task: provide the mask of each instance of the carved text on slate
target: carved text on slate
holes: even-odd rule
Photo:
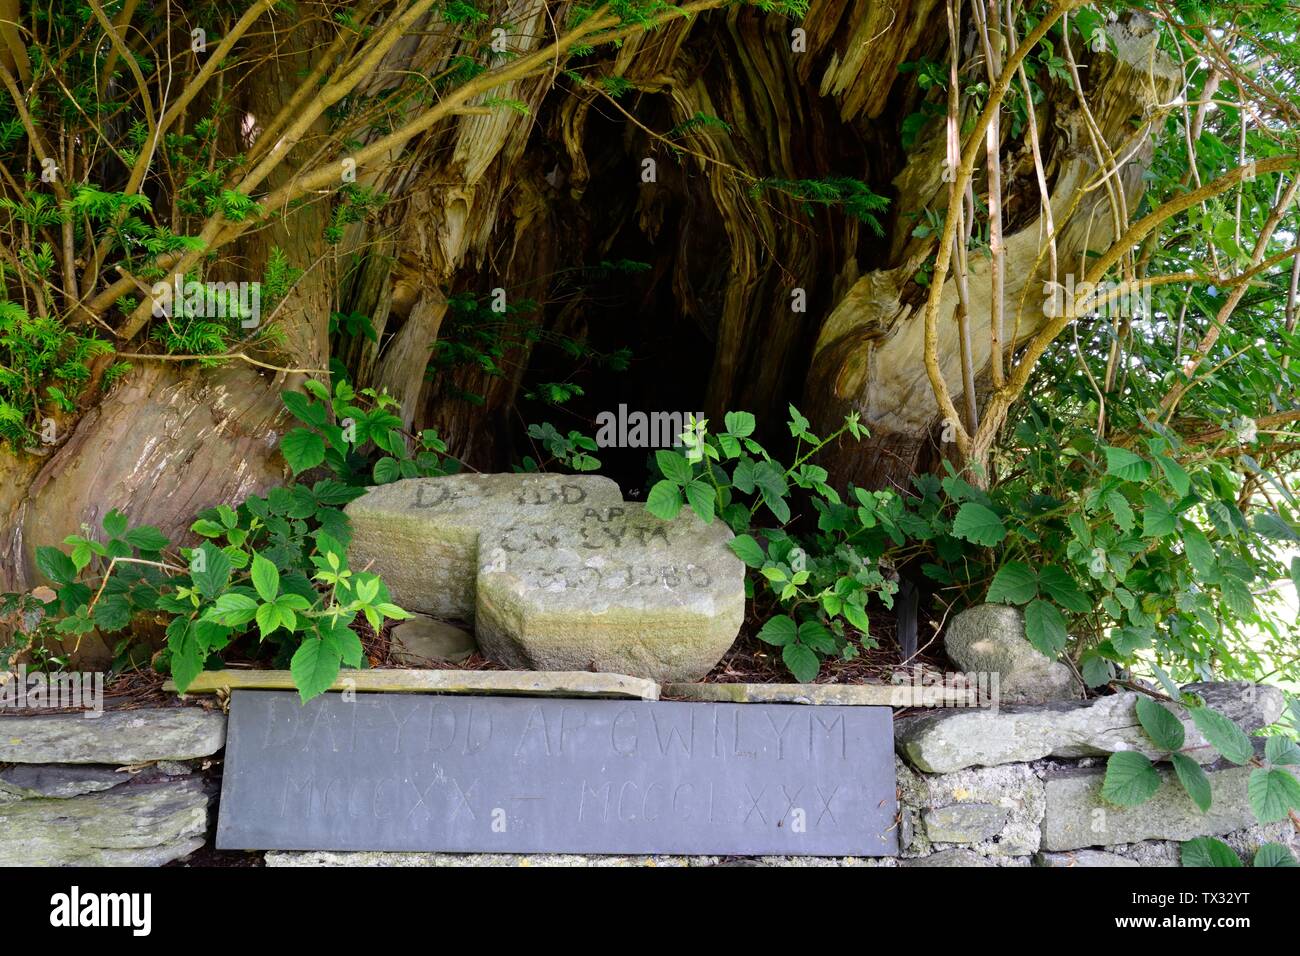
[[[225,848],[436,849],[487,851],[883,854],[896,852],[892,729],[888,708],[872,708],[360,695],[352,702],[330,693],[302,707],[291,693],[235,692],[218,841]]]

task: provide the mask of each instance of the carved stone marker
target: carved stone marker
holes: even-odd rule
[[[473,619],[479,534],[486,529],[520,523],[573,507],[616,504],[622,500],[617,484],[604,477],[536,474],[467,474],[433,478],[406,479],[373,488],[345,508],[354,529],[349,561],[354,570],[368,567],[388,584],[395,603],[408,610],[467,620]]]
[[[520,523],[485,532],[480,541],[476,636],[484,653],[513,667],[546,670],[601,670],[665,681],[696,681],[707,674],[735,640],[744,616],[744,566],[726,545],[733,535],[720,519],[707,524],[685,508],[675,520],[667,523],[646,512],[640,503],[568,509],[555,520]]]
[[[767,854],[883,856],[897,854],[896,797],[890,708],[388,695],[323,695],[302,706],[292,692],[233,692],[217,840],[218,849],[286,849],[762,855]]]

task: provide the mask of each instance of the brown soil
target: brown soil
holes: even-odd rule
[[[873,646],[859,646],[859,653],[853,660],[835,659],[825,660],[815,683],[826,684],[888,683],[901,670],[915,667],[942,670],[945,666],[942,651],[935,638],[938,629],[934,622],[922,619],[918,654],[911,662],[903,662],[894,635],[894,617],[886,611],[871,616]],[[703,681],[718,683],[788,683],[795,680],[780,660],[780,649],[764,643],[755,636],[761,623],[751,617],[746,622],[735,644]],[[104,709],[108,711],[171,706],[221,706],[214,696],[182,698],[162,689],[167,676],[142,668],[106,677]],[[377,634],[362,617],[354,626],[362,641],[370,668],[399,668],[405,666],[393,659],[390,634],[397,622],[389,620]],[[425,666],[431,669],[466,670],[501,670],[506,668],[476,653],[460,664],[431,661]],[[74,709],[4,709],[3,714],[31,715],[76,711]],[[226,666],[236,668],[265,666],[260,662],[230,660]]]

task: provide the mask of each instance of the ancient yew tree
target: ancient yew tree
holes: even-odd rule
[[[195,514],[236,504],[320,463],[325,445],[286,437],[295,425],[281,395],[319,382],[393,398],[397,421],[368,450],[448,453],[469,468],[506,470],[555,458],[588,468],[596,418],[622,405],[723,418],[727,410],[753,413],[761,436],[776,449],[798,431],[783,424],[793,403],[818,434],[838,437],[820,450],[829,485],[911,493],[916,475],[964,475],[954,499],[991,510],[998,528],[971,509],[954,538],[992,548],[1015,522],[1065,515],[1055,504],[1018,516],[976,501],[986,488],[1034,508],[1035,494],[1111,515],[1125,535],[1148,488],[1091,485],[1077,475],[1167,476],[1170,520],[1196,512],[1215,542],[1295,538],[1289,464],[1296,448],[1297,11],[1291,4],[999,2],[999,0],[543,0],[0,4],[0,591],[32,589],[47,577],[35,550],[98,526],[113,508],[188,546]],[[1155,571],[1142,587],[1168,593],[1169,609],[1134,587],[1087,630],[1154,629],[1173,606],[1215,624]],[[1076,528],[1078,575],[1107,576],[1147,547],[1095,542]],[[1264,582],[1262,552],[1230,588],[1234,615]],[[996,556],[958,582],[982,598],[996,570],[1033,554]],[[644,488],[644,452],[612,461],[630,494]],[[937,565],[919,529],[895,559]],[[1074,460],[1076,479],[1045,473],[1050,461]],[[406,474],[395,457],[371,478]],[[957,587],[952,567],[931,576]]]

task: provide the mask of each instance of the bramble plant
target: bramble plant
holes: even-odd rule
[[[1300,808],[1300,781],[1285,767],[1300,767],[1300,748],[1292,738],[1278,733],[1265,739],[1262,760],[1252,739],[1230,718],[1206,706],[1196,695],[1181,692],[1160,667],[1154,669],[1170,699],[1185,706],[1196,729],[1219,755],[1235,765],[1252,767],[1247,784],[1248,803],[1259,824],[1275,823],[1295,817]],[[1182,789],[1203,814],[1212,807],[1211,782],[1200,764],[1184,752],[1185,728],[1177,714],[1152,697],[1144,696],[1137,699],[1136,712],[1143,730],[1170,763]],[[1122,807],[1136,806],[1154,797],[1163,781],[1151,758],[1135,751],[1120,751],[1109,756],[1101,794],[1109,802]],[[1211,838],[1201,838],[1183,844],[1183,866],[1241,866],[1238,856],[1225,844]],[[1297,866],[1296,860],[1287,848],[1279,844],[1265,844],[1255,856],[1254,866]],[[1290,701],[1292,720],[1300,727],[1300,701]]]
[[[549,457],[538,459],[526,455],[516,470],[527,472],[545,471],[548,465],[556,462],[576,472],[591,472],[600,468],[600,460],[589,454],[599,448],[595,439],[572,429],[566,436],[548,422],[538,424],[528,426],[529,437],[539,442]]]
[[[347,553],[352,531],[342,507],[364,493],[367,486],[403,478],[450,473],[458,463],[442,456],[446,446],[429,430],[415,439],[404,434],[391,396],[337,382],[332,393],[321,383],[308,379],[304,392],[282,392],[285,406],[303,425],[284,434],[281,451],[295,476],[323,465],[333,476],[274,488],[264,497],[252,495],[236,508],[223,504],[200,513],[190,530],[204,540],[193,548],[177,548],[154,526],[130,527],[122,512],[110,510],[98,530],[87,527],[64,540],[64,549],[48,546],[36,549],[37,569],[54,584],[26,594],[0,594],[0,616],[11,620],[16,636],[3,653],[10,663],[20,653],[45,646],[43,637],[76,637],[96,630],[105,635],[125,635],[116,648],[119,659],[131,639],[130,626],[139,614],[167,616],[167,646],[154,663],[171,674],[181,692],[234,642],[246,637],[269,649],[275,664],[288,667],[304,702],[329,688],[343,666],[364,667],[362,644],[351,624],[362,615],[377,633],[385,620],[409,617],[394,602],[379,576],[349,567]]]
[[[890,607],[896,586],[879,570],[878,553],[864,547],[859,535],[879,526],[878,497],[858,490],[860,508],[849,507],[827,482],[828,471],[811,461],[819,451],[846,435],[858,440],[865,432],[856,415],[848,415],[839,429],[822,439],[811,432],[809,420],[790,405],[789,431],[796,441],[795,460],[789,467],[781,465],[754,439],[755,417],[748,412],[728,412],[724,417],[725,431],[709,432],[706,421],[690,421],[682,436],[685,451],[660,449],[654,458],[662,478],[651,487],[645,508],[660,519],[673,520],[685,505],[707,523],[720,518],[737,534],[728,546],[757,575],[746,578],[746,594],[760,604],[769,603],[781,612],[770,616],[757,636],[780,649],[783,662],[800,682],[816,677],[824,657],[855,658],[863,647],[875,646],[865,608],[869,596],[876,593]],[[806,498],[818,515],[816,534],[800,534],[786,528],[795,516],[790,503],[796,494]],[[760,511],[778,523],[770,526],[759,521]]]
[[[1284,605],[1269,586],[1278,580],[1300,580],[1300,562],[1282,563],[1276,549],[1297,541],[1295,507],[1287,497],[1257,503],[1248,519],[1241,497],[1241,482],[1225,459],[1189,453],[1171,432],[1160,431],[1125,446],[1105,444],[1089,430],[1050,423],[1032,412],[1016,429],[1015,441],[1022,451],[1018,467],[986,492],[951,475],[941,482],[927,477],[915,479],[919,494],[908,501],[909,508],[930,522],[930,533],[918,534],[933,552],[925,573],[970,603],[981,599],[1024,608],[1027,638],[1049,658],[1067,652],[1091,687],[1107,684],[1117,667],[1133,666],[1141,655],[1153,655],[1157,662],[1174,662],[1200,677],[1252,678],[1268,670],[1255,644],[1261,641],[1283,661],[1290,622]]]
[[[43,614],[34,617],[23,641],[29,644],[47,628],[59,637],[80,636],[95,630],[107,635],[125,633],[138,614],[168,615],[167,644],[157,664],[171,673],[179,691],[184,691],[212,658],[243,636],[272,647],[276,661],[288,665],[303,701],[328,689],[342,666],[363,667],[363,645],[349,625],[360,614],[378,631],[386,618],[400,619],[409,616],[394,604],[378,575],[350,570],[345,552],[350,530],[340,506],[364,492],[331,478],[309,486],[296,484],[272,490],[267,497],[251,496],[236,509],[223,505],[202,512],[191,530],[206,540],[192,548],[174,548],[163,534],[151,526],[128,527],[127,517],[115,509],[105,515],[100,531],[88,527],[65,540],[68,551],[47,545],[37,549],[37,567],[54,584]]]
[[[460,463],[446,456],[447,447],[434,430],[425,429],[416,437],[402,432],[403,421],[394,411],[400,404],[391,396],[366,387],[357,392],[345,378],[336,380],[332,395],[327,386],[313,379],[306,379],[303,393],[287,391],[281,394],[286,407],[303,425],[286,433],[281,442],[281,451],[294,476],[323,465],[339,480],[355,487],[386,484],[402,478],[441,476],[457,471]]]
[[[1212,837],[1199,837],[1183,843],[1181,849],[1181,866],[1186,867],[1221,867],[1238,868],[1243,865],[1241,859],[1233,849],[1222,841]],[[1254,854],[1251,866],[1258,868],[1290,868],[1300,866],[1291,850],[1282,843],[1269,842],[1260,845]]]
[[[661,449],[654,460],[661,478],[650,490],[646,508],[667,521],[687,505],[707,522],[719,516],[738,534],[731,547],[754,573],[749,589],[765,622],[759,636],[781,648],[784,663],[799,680],[815,678],[820,658],[856,654],[846,626],[867,635],[866,597],[875,593],[890,607],[896,584],[880,571],[913,562],[958,606],[986,601],[1021,607],[1030,643],[1050,658],[1068,656],[1091,687],[1108,684],[1119,669],[1133,668],[1149,658],[1200,677],[1250,678],[1267,671],[1264,652],[1286,661],[1287,609],[1267,585],[1300,574],[1300,558],[1284,565],[1275,548],[1300,540],[1289,497],[1244,512],[1231,464],[1220,457],[1193,454],[1165,429],[1127,447],[1102,443],[1091,431],[1028,415],[1016,428],[1020,466],[986,489],[945,463],[946,474],[915,476],[909,493],[848,488],[848,504],[827,483],[826,471],[811,461],[818,451],[845,435],[858,439],[866,432],[852,415],[836,433],[822,440],[810,432],[808,420],[791,406],[789,428],[796,441],[796,461],[787,469],[752,438],[756,421],[746,412],[728,412],[723,432],[710,433],[705,422],[686,430],[683,451]],[[804,493],[816,515],[816,535],[790,530],[792,493]]]

